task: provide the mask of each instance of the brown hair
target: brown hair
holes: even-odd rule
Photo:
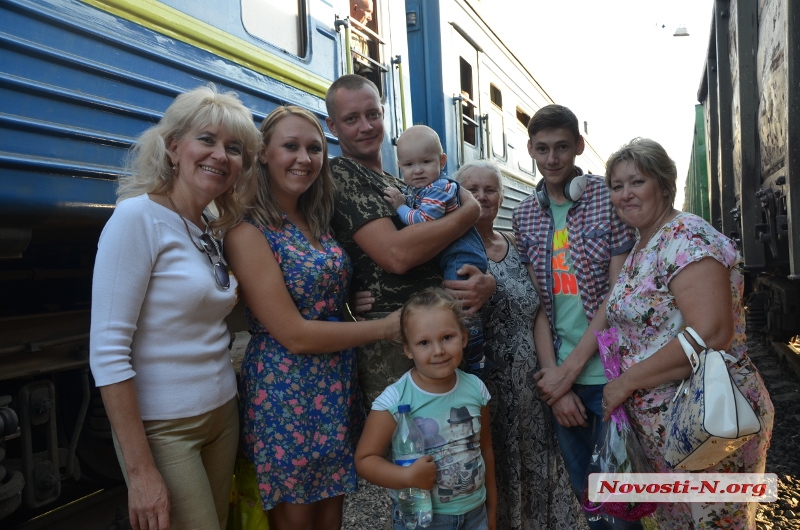
[[[568,108],[564,106],[555,104],[551,104],[540,108],[529,121],[527,128],[529,138],[531,138],[540,131],[559,129],[566,129],[573,134],[576,142],[581,138],[578,120],[575,114]]]
[[[610,156],[606,164],[605,180],[606,184],[610,189],[611,175],[616,165],[622,162],[631,161],[639,172],[648,176],[655,178],[662,190],[667,192],[667,200],[670,206],[674,205],[677,188],[677,170],[674,162],[660,144],[651,139],[638,137],[632,140]]]
[[[351,91],[357,91],[366,86],[371,86],[380,101],[380,91],[376,85],[370,80],[359,75],[353,74],[347,74],[339,77],[331,84],[326,93],[325,102],[328,116],[331,120],[335,120],[335,100],[336,94],[339,90],[343,89]]]
[[[317,117],[306,109],[296,106],[279,106],[263,120],[260,129],[263,139],[261,153],[265,152],[270,143],[276,125],[283,119],[289,116],[297,116],[305,119],[314,125],[322,141],[322,164],[319,175],[308,189],[298,198],[298,208],[305,218],[316,240],[330,231],[330,222],[333,215],[334,193],[335,187],[331,174],[328,158],[328,148],[324,133]],[[258,185],[253,205],[248,213],[255,220],[262,224],[279,228],[282,224],[282,213],[270,191],[269,160],[265,165],[259,162]]]
[[[407,345],[408,341],[406,330],[408,319],[416,312],[423,309],[440,309],[452,312],[464,336],[468,336],[463,315],[459,307],[458,301],[444,289],[437,287],[430,287],[411,296],[401,309],[400,322],[403,343]]]

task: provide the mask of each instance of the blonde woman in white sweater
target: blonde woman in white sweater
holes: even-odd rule
[[[159,123],[142,134],[130,155],[132,174],[120,179],[117,205],[100,238],[94,272],[90,364],[111,421],[116,451],[129,488],[129,514],[134,530],[217,529],[225,527],[230,485],[239,433],[235,375],[229,357],[229,333],[223,320],[236,303],[237,284],[222,260],[222,236],[239,218],[254,194],[254,160],[261,138],[250,113],[232,93],[221,94],[211,85],[178,96]],[[214,201],[220,217],[210,222],[203,217],[204,208]]]

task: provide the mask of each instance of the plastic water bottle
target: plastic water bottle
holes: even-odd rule
[[[398,408],[397,426],[392,439],[392,451],[395,464],[406,467],[410,465],[425,454],[425,445],[423,435],[410,416],[410,404],[401,404]],[[430,491],[414,488],[407,488],[397,491],[397,496],[400,513],[406,528],[411,529],[418,527],[428,527],[432,520],[432,508]]]

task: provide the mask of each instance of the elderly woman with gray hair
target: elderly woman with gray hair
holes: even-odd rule
[[[497,165],[490,161],[480,160],[463,165],[453,177],[472,194],[481,205],[481,215],[475,226],[483,241],[489,260],[488,272],[496,279],[496,291],[479,313],[484,325],[486,348],[491,354],[494,365],[484,376],[484,381],[493,398],[489,403],[491,414],[491,433],[495,454],[498,501],[497,512],[497,527],[512,530],[533,528],[570,529],[578,527],[583,519],[570,488],[569,479],[556,441],[549,409],[536,392],[531,378],[539,369],[533,338],[533,322],[539,306],[539,296],[520,257],[512,234],[496,231],[493,226],[503,200],[504,191],[501,174]]]

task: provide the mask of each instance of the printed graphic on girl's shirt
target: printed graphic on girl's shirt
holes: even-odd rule
[[[441,503],[449,503],[454,496],[471,493],[478,490],[484,483],[485,470],[481,456],[480,439],[480,415],[473,416],[466,406],[450,408],[449,417],[438,421],[433,418],[415,417],[414,421],[425,437],[426,453],[434,456],[437,467],[436,484],[432,493]]]

